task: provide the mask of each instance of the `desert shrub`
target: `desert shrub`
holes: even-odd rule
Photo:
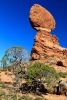
[[[4,95],[5,97],[5,92],[2,90],[0,90],[0,100],[3,100]]]
[[[0,82],[0,87],[5,88],[6,88],[6,84],[4,82]]]
[[[33,80],[37,80],[39,79],[42,80],[40,79],[45,78],[45,80],[49,88],[52,88],[56,83],[58,79],[59,81],[59,75],[54,68],[39,62],[35,62],[37,63],[33,63],[35,64],[28,67],[28,83],[31,84]]]
[[[50,62],[49,65],[51,65],[55,64],[55,62]]]
[[[4,96],[4,100],[17,100],[17,95],[13,94],[8,94]]]
[[[0,71],[3,71],[3,67],[0,66]]]
[[[11,70],[11,66],[7,66],[3,67],[4,72],[5,71],[9,70],[10,71]]]
[[[29,96],[25,96],[25,95],[21,97],[17,100],[49,100],[45,98],[45,99],[38,97],[34,98],[36,99],[30,98]]]
[[[59,76],[63,78],[66,78],[67,77],[67,73],[65,72],[59,72]]]
[[[52,54],[51,57],[54,57],[56,55]]]
[[[33,100],[44,100],[42,98],[38,97]]]
[[[0,97],[5,95],[5,92],[1,90],[0,91]]]
[[[25,96],[25,95],[21,97],[17,100],[34,100],[28,96]]]

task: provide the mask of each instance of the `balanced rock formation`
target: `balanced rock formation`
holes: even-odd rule
[[[46,57],[45,58],[46,55],[51,56],[53,55],[58,56],[66,56],[67,54],[67,49],[62,48],[59,44],[58,42],[58,38],[54,35],[50,34],[51,30],[53,30],[55,27],[55,20],[51,14],[50,12],[49,12],[44,8],[38,4],[34,4],[31,8],[30,10],[30,14],[29,19],[32,27],[38,31],[34,39],[34,45],[31,52],[31,58],[32,60],[45,59]]]

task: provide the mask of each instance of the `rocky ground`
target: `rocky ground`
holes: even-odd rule
[[[5,93],[9,93],[11,90],[7,87],[10,87],[14,80],[13,81],[14,76],[12,72],[7,71],[5,72],[0,72],[0,82],[2,82],[6,83],[6,84],[5,88],[3,84],[3,86],[0,85],[0,92],[1,90],[4,91]],[[42,94],[41,96],[35,96],[35,95],[31,93],[27,94],[23,94],[20,92],[19,92],[16,94],[21,96],[20,97],[24,95],[28,96],[34,99],[36,98],[34,97],[38,97],[44,99],[46,98],[48,100],[67,100],[67,97],[64,95],[48,94],[48,93],[45,95]],[[56,65],[53,66],[58,72],[63,70],[63,72],[67,72],[67,69],[65,67],[59,66],[59,67]],[[61,79],[66,81],[67,79],[67,78],[61,78]],[[6,99],[2,99],[0,100],[4,100]],[[9,100],[9,99],[8,98],[8,100]],[[19,100],[19,99],[18,98],[18,100]]]
[[[14,96],[16,94],[17,96],[18,98],[24,96],[24,95],[34,99],[37,98],[42,98],[42,100],[44,100],[46,97],[46,100],[67,100],[67,97],[65,95],[61,95],[49,94],[44,95],[40,96],[37,96],[31,93],[29,94],[25,94],[17,93],[17,94],[15,92]],[[11,93],[10,92],[9,93],[7,89],[0,89],[0,92],[2,90],[3,91],[7,94]],[[12,99],[13,100],[20,100],[18,99]],[[1,100],[6,100],[4,99],[0,99]],[[8,99],[8,100],[12,100],[10,99]]]

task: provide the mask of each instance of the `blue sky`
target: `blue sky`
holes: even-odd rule
[[[59,39],[59,42],[62,47],[67,47],[67,0],[0,0],[0,59],[1,59],[7,49],[12,47],[13,46],[22,46],[27,50],[30,52],[32,48],[34,41],[34,36],[36,35],[36,31],[32,28],[29,22],[29,11],[32,5],[36,3],[36,4],[40,4],[41,5],[51,12],[54,17],[56,21],[56,26],[55,30],[51,32],[51,33],[56,35]]]

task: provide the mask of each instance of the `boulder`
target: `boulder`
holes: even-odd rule
[[[5,72],[1,72],[0,75],[0,81],[8,84],[11,83],[11,84],[15,81],[13,80],[15,77],[12,73],[10,76],[9,72],[7,75]]]
[[[50,31],[54,29],[55,27],[55,21],[53,17],[50,12],[49,12],[43,7],[38,4],[35,4],[31,7],[30,12],[30,17],[29,15],[30,22],[33,28],[37,30],[41,29],[39,30],[45,30]]]

